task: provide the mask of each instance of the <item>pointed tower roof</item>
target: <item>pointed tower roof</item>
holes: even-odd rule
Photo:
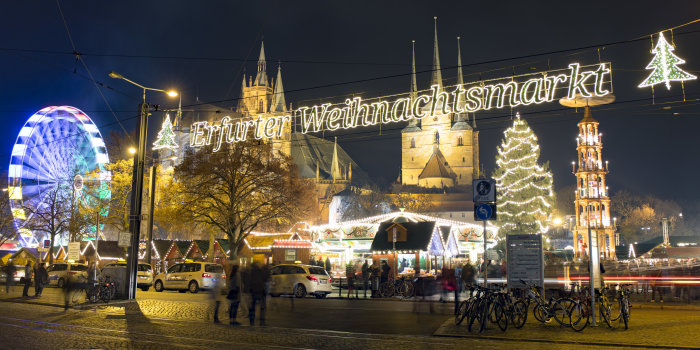
[[[432,72],[431,86],[436,85],[442,86],[442,78],[440,62],[439,55],[438,43],[437,26],[437,17],[434,17],[434,50]]]
[[[468,115],[466,111],[461,113],[457,114],[457,122],[452,126],[452,130],[467,130],[472,129],[468,122]],[[463,77],[463,73],[462,69],[460,37],[457,37],[458,49],[457,51],[458,55],[457,61],[458,71],[457,83],[460,85],[464,84]],[[464,109],[464,105],[467,102],[463,102],[465,103],[460,107]]]
[[[461,46],[460,41],[461,37],[457,37],[458,44],[458,48],[457,53],[458,57],[457,61],[458,71],[457,83],[460,85],[464,84],[463,77],[462,63],[461,56]]]
[[[584,111],[584,118],[577,124],[589,123],[593,123],[598,124],[599,122],[595,119],[592,116],[591,109],[590,111],[590,106],[586,105]]]
[[[421,173],[418,178],[420,179],[431,178],[447,178],[454,179],[454,173],[449,166],[444,156],[438,148],[436,148],[431,157],[426,164],[426,165]]]
[[[245,109],[244,94],[245,89],[247,88],[246,84],[246,80],[245,71],[243,74],[242,81],[242,85],[240,94],[237,106],[237,111],[242,114]]]
[[[268,84],[267,79],[266,69],[266,65],[264,49],[264,42],[261,42],[261,48],[258,63],[257,74],[255,78],[254,86],[264,86]]]
[[[342,177],[338,160],[337,139],[337,137],[335,137],[334,142],[332,159],[331,168],[331,178],[334,180],[340,180]]]
[[[412,57],[411,80],[411,84],[410,88],[409,97],[412,103],[416,99],[417,95],[417,87],[415,55],[415,40],[412,40]],[[420,131],[420,128],[418,126],[418,119],[412,118],[409,122],[409,124],[401,131],[406,132],[411,132]]]
[[[417,84],[416,71],[415,50],[415,40],[412,40],[412,57],[411,76],[410,97],[413,102],[417,96]]]
[[[284,91],[281,74],[281,64],[278,65],[278,70],[275,84],[274,85],[274,89],[273,98],[271,106],[273,112],[279,112],[286,111],[286,102],[284,94]]]

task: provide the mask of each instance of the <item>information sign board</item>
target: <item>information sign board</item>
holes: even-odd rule
[[[67,260],[71,260],[76,261],[80,260],[80,242],[68,242],[68,247]]]
[[[490,202],[496,202],[496,183],[494,179],[477,179],[473,181],[473,202],[477,203]]]
[[[130,246],[131,234],[130,232],[120,232],[118,238],[118,246],[121,247],[128,247]]]
[[[508,288],[521,288],[526,287],[520,280],[542,287],[544,283],[542,234],[512,234],[506,236],[507,268],[507,284]]]

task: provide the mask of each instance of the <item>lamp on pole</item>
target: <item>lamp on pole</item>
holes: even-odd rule
[[[171,97],[175,97],[179,94],[172,90],[168,91],[160,89],[146,87],[128,79],[116,72],[110,72],[109,77],[124,80],[142,89],[143,90],[142,101],[139,105],[138,123],[139,127],[136,137],[136,150],[134,156],[129,221],[129,228],[131,235],[130,244],[127,253],[127,272],[125,278],[124,285],[126,288],[126,299],[135,299],[137,280],[138,252],[139,247],[142,205],[144,168],[146,148],[147,130],[149,106],[146,102],[146,90],[163,92]]]

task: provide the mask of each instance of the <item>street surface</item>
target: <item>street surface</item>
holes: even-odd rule
[[[108,304],[89,304],[65,311],[61,306],[63,299],[57,288],[47,288],[40,299],[17,299],[19,288],[13,295],[0,294],[0,349],[118,349],[122,348],[155,349],[167,348],[314,349],[439,349],[452,348],[499,349],[548,349],[561,348],[574,349],[607,348],[587,343],[556,343],[562,341],[583,342],[612,336],[610,343],[626,342],[634,348],[661,343],[683,347],[697,346],[700,321],[698,310],[688,310],[648,308],[633,309],[632,330],[588,328],[581,333],[548,325],[539,325],[529,316],[525,330],[510,329],[505,333],[492,329],[482,335],[468,334],[465,326],[453,327],[451,314],[453,304],[404,301],[370,300],[269,298],[267,326],[248,326],[245,307],[240,309],[238,320],[243,326],[229,327],[225,306],[219,311],[224,325],[214,325],[211,321],[213,309],[209,293],[147,292],[138,291],[137,302],[118,301]]]

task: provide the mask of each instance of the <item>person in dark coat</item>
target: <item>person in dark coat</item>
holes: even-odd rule
[[[259,320],[261,327],[266,325],[265,321],[266,299],[267,285],[270,279],[270,274],[267,266],[261,266],[259,262],[254,262],[250,268],[247,278],[247,289],[251,296],[251,303],[249,309],[249,315],[250,326],[254,325],[256,309],[256,304],[260,304],[260,309]]]
[[[382,261],[381,270],[381,283],[387,282],[389,278],[389,276],[391,272],[391,268],[388,264],[387,261]]]
[[[238,271],[240,266],[236,264],[232,266],[231,270],[228,277],[228,291],[227,298],[230,302],[229,309],[229,324],[233,326],[240,325],[240,323],[236,321],[238,309],[240,304],[241,298],[241,277]]]
[[[4,267],[4,271],[6,275],[6,293],[9,294],[12,288],[11,287],[15,285],[14,275],[15,276],[17,272],[17,270],[15,266],[14,266],[12,261],[8,261],[8,264]]]
[[[367,260],[365,260],[364,263],[361,268],[361,274],[363,281],[364,295],[365,299],[367,297],[367,293],[369,278],[369,273],[370,269]]]
[[[48,273],[45,267],[45,263],[39,263],[36,271],[34,283],[35,283],[35,297],[40,297],[42,293],[45,284],[48,283]]]
[[[31,283],[33,276],[34,270],[32,266],[31,262],[28,261],[25,267],[25,274],[23,278],[24,283],[23,294],[24,297],[28,297],[28,293]]]

